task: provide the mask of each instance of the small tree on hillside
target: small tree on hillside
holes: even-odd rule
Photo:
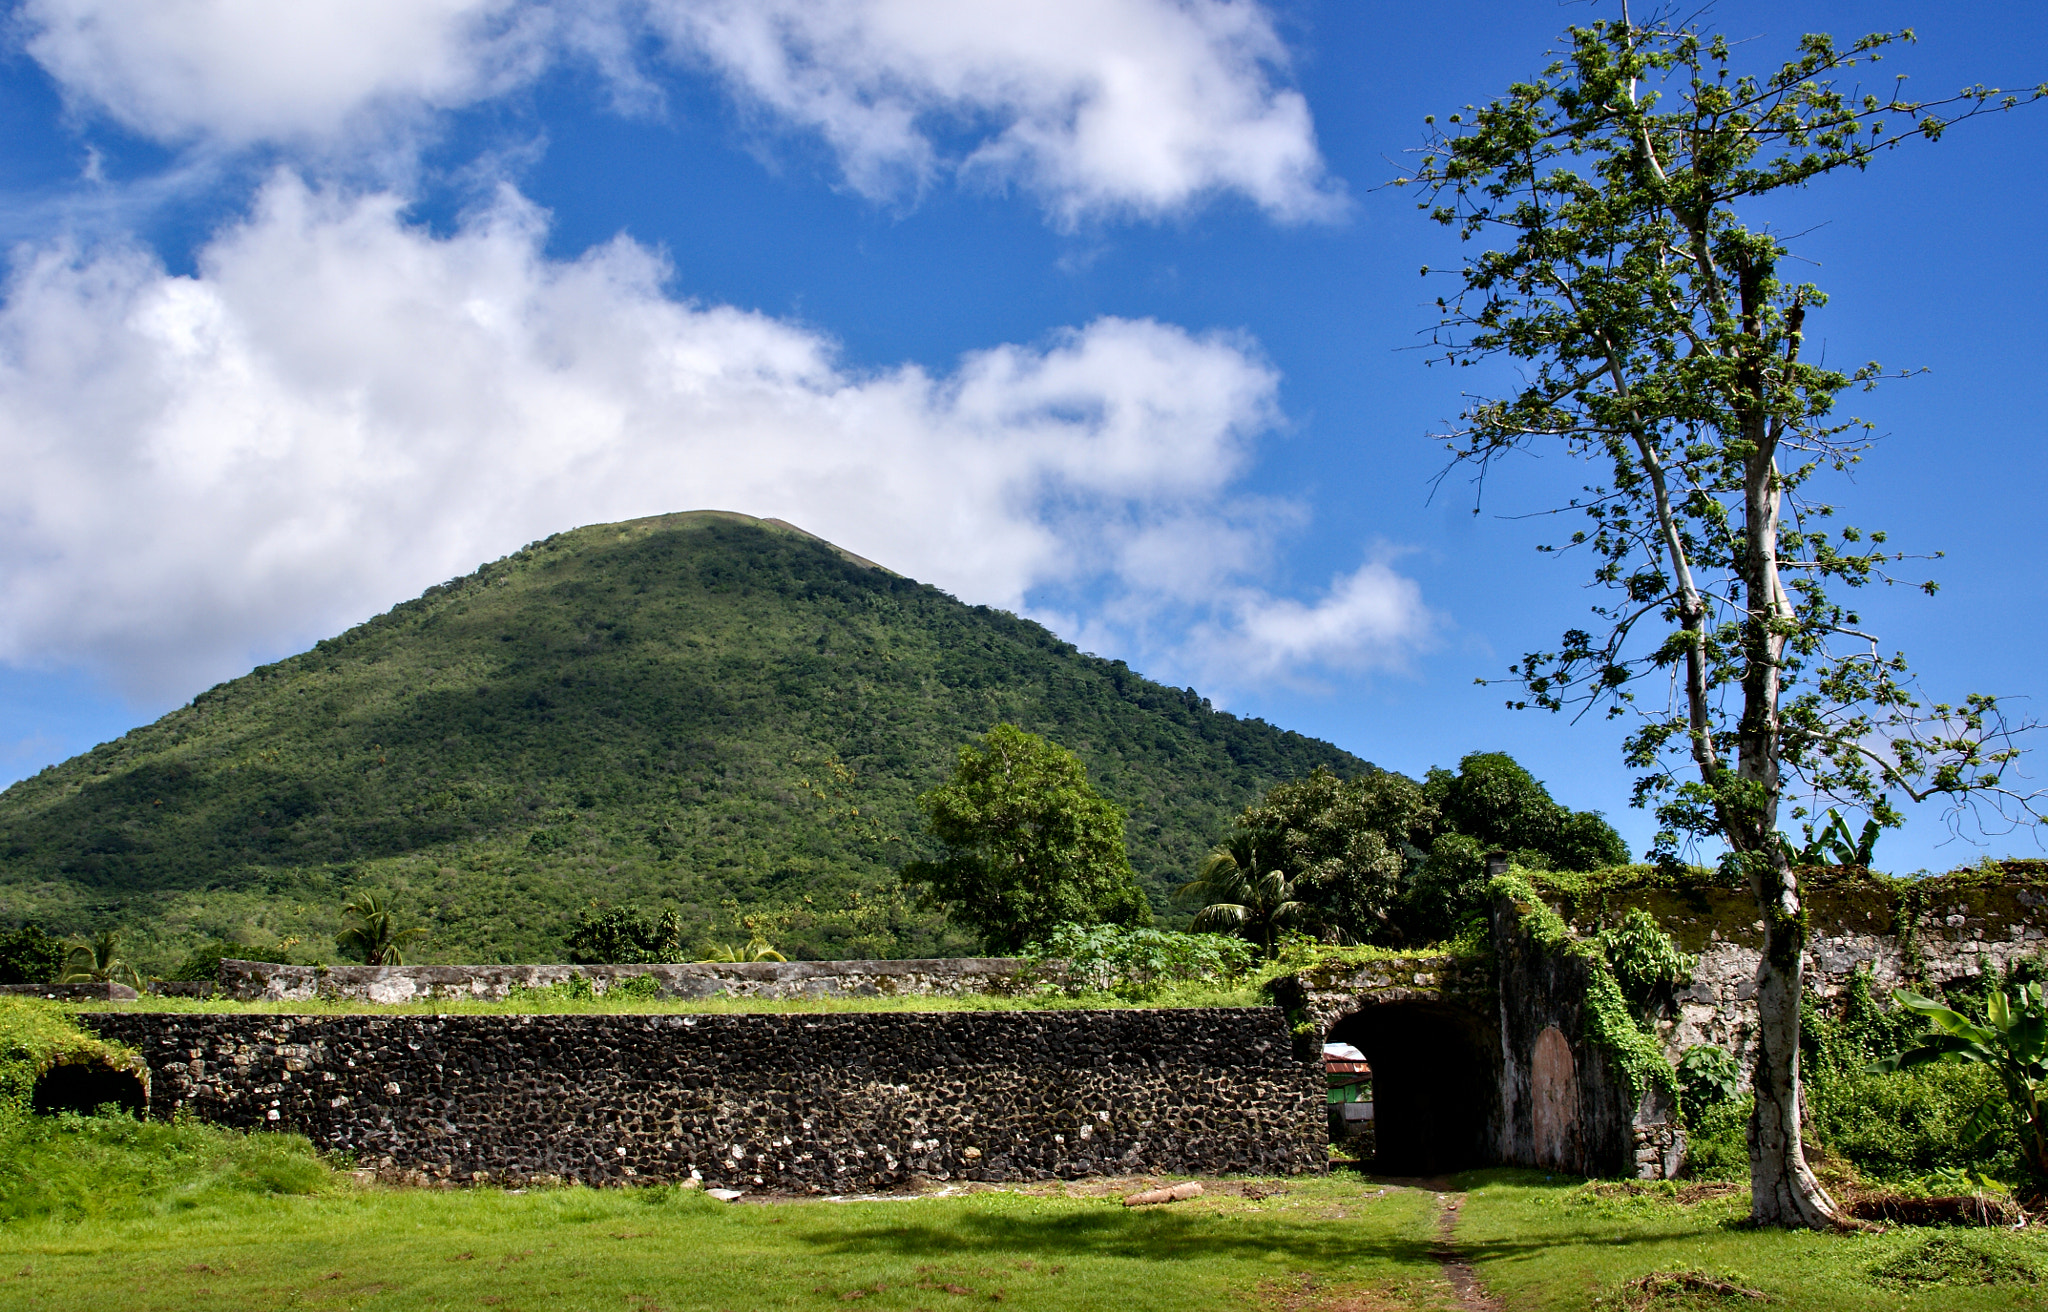
[[[1074,753],[1009,724],[996,724],[978,746],[963,745],[951,781],[918,797],[929,835],[945,846],[943,858],[907,864],[902,876],[961,925],[982,936],[991,950],[1013,952],[1064,924],[1149,924],[1151,911],[1125,853],[1123,811],[1096,792]]]
[[[1880,151],[2017,101],[1979,87],[1930,104],[1840,88],[1835,79],[1912,34],[1867,36],[1842,50],[1824,35],[1802,37],[1796,59],[1760,76],[1735,75],[1724,39],[1630,22],[1625,0],[1621,20],[1570,29],[1563,58],[1429,140],[1411,177],[1433,219],[1486,246],[1463,262],[1435,343],[1458,366],[1501,355],[1516,362],[1518,383],[1502,397],[1473,399],[1448,446],[1483,477],[1495,459],[1522,448],[1559,448],[1600,471],[1574,506],[1591,520],[1567,545],[1589,551],[1594,582],[1611,591],[1595,622],[1511,667],[1526,706],[1636,717],[1625,755],[1640,772],[1635,801],[1657,804],[1667,852],[1685,834],[1716,836],[1753,890],[1765,927],[1750,1132],[1753,1219],[1764,1224],[1828,1225],[1840,1213],[1808,1169],[1801,1150],[1798,1051],[1805,924],[1798,881],[1779,841],[1780,805],[1793,782],[1899,823],[1885,795],[1999,797],[2033,808],[2002,782],[2011,740],[1991,698],[1923,708],[1901,657],[1883,652],[1838,591],[1885,580],[1902,557],[1879,534],[1829,523],[1834,509],[1808,488],[1816,474],[1845,471],[1865,450],[1861,424],[1832,417],[1839,393],[1880,376],[1874,364],[1848,373],[1815,364],[1804,334],[1823,293],[1783,277],[1791,252],[1777,234],[1744,226],[1736,207],[1842,169],[1863,170]]]

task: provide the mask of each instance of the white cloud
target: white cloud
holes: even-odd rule
[[[1230,494],[1258,436],[1275,421],[1277,376],[1246,341],[1144,321],[1102,319],[1036,344],[975,352],[938,377],[912,364],[870,372],[849,367],[816,331],[739,309],[674,300],[660,260],[624,238],[569,262],[543,255],[545,217],[511,190],[446,237],[403,223],[401,196],[335,194],[280,174],[245,221],[218,234],[184,278],[137,249],[90,252],[55,246],[19,254],[0,317],[0,661],[97,667],[141,697],[177,696],[350,623],[529,540],[570,526],[708,506],[782,518],[969,599],[1022,610],[1030,594],[1107,590],[1130,621],[1222,636],[1258,672],[1293,663],[1384,661],[1413,641],[1420,607],[1410,583],[1373,564],[1315,608],[1264,599],[1250,588],[1269,541],[1270,508],[1238,509]]]
[[[1238,678],[1286,677],[1296,671],[1315,668],[1362,669],[1400,664],[1409,653],[1429,643],[1437,623],[1423,602],[1418,584],[1398,573],[1384,557],[1370,560],[1351,573],[1334,577],[1324,597],[1312,603],[1245,590],[1230,599],[1228,621],[1212,631],[1202,649],[1213,654],[1215,669],[1234,671]]]
[[[92,102],[137,132],[172,143],[202,139],[233,147],[258,142],[306,143],[360,131],[385,118],[411,119],[422,112],[469,104],[529,80],[546,62],[556,33],[546,11],[517,0],[69,0],[26,0],[19,14],[28,31],[27,50],[74,96]]]
[[[1342,205],[1325,179],[1304,97],[1274,82],[1287,57],[1265,10],[1249,0],[650,0],[649,11],[683,55],[709,61],[750,101],[780,121],[814,129],[833,147],[854,189],[880,199],[914,192],[949,170],[1034,192],[1066,223],[1099,214],[1162,215],[1215,192],[1236,191],[1286,221],[1329,217]]]
[[[310,157],[389,167],[436,112],[465,107],[527,85],[552,63],[578,59],[599,70],[621,104],[653,105],[676,66],[711,70],[770,130],[816,133],[831,147],[851,188],[874,199],[902,200],[949,176],[1036,195],[1064,225],[1097,216],[1161,217],[1220,193],[1237,193],[1285,222],[1330,217],[1343,207],[1337,187],[1325,176],[1305,99],[1282,83],[1288,57],[1268,14],[1255,0],[291,0],[27,0],[20,12],[28,50],[74,98],[159,141],[211,148],[282,144]],[[667,69],[642,68],[633,51],[651,37],[666,49]]]

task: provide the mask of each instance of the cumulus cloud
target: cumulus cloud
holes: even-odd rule
[[[1308,662],[1385,661],[1415,638],[1421,605],[1385,564],[1370,565],[1316,605],[1274,601],[1251,588],[1270,535],[1257,516],[1234,512],[1230,491],[1275,415],[1277,376],[1247,340],[1110,317],[1032,343],[971,352],[949,371],[851,368],[817,331],[753,312],[673,298],[661,259],[625,238],[568,261],[544,255],[545,216],[510,189],[449,235],[406,224],[401,196],[327,192],[286,173],[201,252],[195,276],[173,276],[141,249],[82,251],[58,244],[19,254],[0,320],[0,661],[97,667],[140,697],[179,695],[357,620],[524,542],[575,525],[706,506],[780,517],[974,601],[1027,610],[1034,593],[1105,589],[1129,617],[1223,636],[1255,671]]]
[[[74,96],[97,106],[136,132],[171,143],[204,139],[233,147],[260,142],[302,143],[362,132],[385,119],[410,120],[422,112],[466,105],[517,86],[544,68],[559,33],[546,10],[517,0],[224,0],[26,0],[20,11],[28,52]]]
[[[1312,668],[1359,669],[1396,665],[1430,640],[1437,624],[1414,581],[1399,574],[1384,556],[1369,560],[1355,571],[1334,578],[1324,595],[1311,603],[1244,589],[1228,599],[1226,621],[1209,628],[1200,649],[1211,654],[1217,669],[1235,671],[1239,678],[1285,677]]]
[[[950,175],[1036,195],[1062,224],[1094,216],[1165,216],[1215,194],[1236,193],[1285,222],[1329,217],[1342,209],[1339,189],[1325,176],[1305,98],[1283,84],[1288,56],[1267,12],[1253,0],[292,0],[27,0],[21,11],[29,51],[74,98],[157,140],[234,148],[262,142],[330,151],[388,149],[433,115],[507,93],[567,58],[597,67],[623,102],[646,105],[679,67],[711,71],[768,130],[814,133],[833,150],[848,186],[872,199],[905,200]],[[658,68],[643,68],[634,51],[659,45]]]
[[[854,189],[886,198],[919,189],[945,170],[1029,189],[1068,223],[1098,213],[1164,214],[1210,193],[1232,190],[1287,221],[1327,217],[1341,204],[1325,180],[1306,100],[1274,82],[1287,57],[1265,10],[1250,0],[996,0],[651,0],[650,13],[683,55],[709,61],[751,102],[780,120],[814,129],[834,148]]]

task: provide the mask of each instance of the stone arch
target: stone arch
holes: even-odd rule
[[[1371,1000],[1332,1021],[1324,1028],[1327,1041],[1351,1043],[1363,1051],[1373,1071],[1376,1170],[1387,1174],[1434,1175],[1490,1162],[1490,1127],[1496,1116],[1497,1090],[1484,1019],[1454,1004],[1412,995],[1402,1000]]]
[[[87,1060],[54,1064],[36,1078],[31,1095],[31,1111],[43,1115],[70,1112],[90,1115],[104,1105],[113,1104],[138,1117],[147,1112],[148,1091],[145,1079],[136,1072],[99,1061]]]

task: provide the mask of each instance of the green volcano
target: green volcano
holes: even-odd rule
[[[389,891],[403,916],[432,930],[423,960],[560,960],[563,935],[592,904],[680,907],[703,945],[735,934],[734,909],[755,914],[790,955],[919,955],[974,947],[899,893],[894,871],[922,850],[913,798],[946,775],[962,742],[1005,719],[1077,751],[1100,789],[1127,809],[1129,853],[1155,906],[1171,920],[1167,896],[1222,834],[1230,816],[1272,784],[1325,764],[1348,776],[1371,767],[1331,745],[1212,709],[1193,691],[1160,686],[1005,612],[967,605],[781,523],[702,511],[562,532],[308,650],[203,693],[184,709],[0,792],[0,924],[37,918],[55,932],[127,925],[137,959],[160,968],[190,944],[227,935],[259,945],[298,935],[300,957],[330,955],[339,902],[358,886]]]

